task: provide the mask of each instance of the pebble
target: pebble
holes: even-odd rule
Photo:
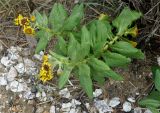
[[[97,89],[93,92],[93,96],[96,97],[100,96],[102,93],[102,89]]]
[[[107,104],[106,100],[95,100],[94,104],[95,102],[94,106],[95,104],[95,106],[99,112],[100,113],[112,112],[113,111],[112,107],[111,107]]]
[[[160,66],[160,57],[157,57],[157,61],[159,66]]]
[[[148,109],[146,110],[145,111],[144,113],[153,113]]]
[[[142,109],[138,107],[134,108],[134,113],[142,113]]]
[[[14,77],[17,77],[17,70],[13,67],[11,67],[7,75],[7,79],[8,81],[12,81],[16,78]]]
[[[59,91],[59,95],[65,98],[70,98],[71,96],[69,91],[68,88],[65,88]]]
[[[36,111],[36,113],[43,113],[44,109],[43,107],[38,107]]]
[[[120,98],[119,97],[116,97],[112,98],[109,102],[109,106],[114,107],[115,107],[120,104]]]
[[[127,100],[130,102],[134,103],[136,101],[134,97],[129,97]]]
[[[17,70],[19,74],[24,74],[25,70],[24,64],[22,63],[20,63],[15,66],[15,67]]]
[[[0,85],[7,85],[7,81],[5,77],[3,76],[1,77],[0,78]]]
[[[53,104],[50,108],[50,113],[56,113],[56,109],[54,105]]]
[[[2,52],[4,48],[2,43],[0,41],[0,55],[1,53]]]
[[[9,67],[13,65],[13,63],[10,59],[9,61],[9,58],[4,56],[4,57],[1,58],[1,62],[4,66]]]
[[[132,108],[131,103],[126,101],[123,103],[123,111],[128,112],[130,112]]]
[[[9,89],[13,92],[20,92],[24,91],[24,86],[25,88],[24,84],[21,83],[17,81],[12,81],[9,86]]]

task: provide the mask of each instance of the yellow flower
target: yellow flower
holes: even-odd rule
[[[137,42],[131,41],[128,42],[134,47],[138,46],[137,45]]]
[[[24,26],[23,31],[25,34],[34,35],[35,34],[35,30],[30,26]]]
[[[30,19],[33,23],[36,19],[35,16],[32,15],[30,18]]]
[[[45,55],[43,56],[47,59],[43,60],[42,67],[41,67],[39,76],[40,80],[42,80],[44,82],[48,81],[46,80],[51,80],[53,78],[52,71],[52,67],[50,63],[49,64],[47,55]]]
[[[28,17],[23,17],[20,13],[17,18],[16,18],[14,23],[16,24],[14,25],[27,26],[30,24],[29,18],[28,20]]]
[[[108,17],[108,15],[102,13],[102,14],[99,15],[98,19],[101,20],[106,20]]]
[[[136,37],[138,36],[138,30],[137,26],[135,26],[129,29],[125,32],[125,36],[130,35],[135,38]]]

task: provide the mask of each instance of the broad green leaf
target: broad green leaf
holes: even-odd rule
[[[68,46],[68,53],[69,59],[70,57],[72,61],[78,61],[79,60],[81,56],[79,55],[82,53],[79,53],[80,48],[80,44],[78,42],[71,33]]]
[[[142,14],[138,12],[130,10],[128,7],[125,7],[117,18],[115,20],[114,19],[112,23],[114,27],[115,26],[118,30],[118,35],[122,36],[124,33],[132,23],[134,21],[138,19]]]
[[[113,35],[111,29],[112,31],[111,24],[110,26],[109,22],[103,21],[97,21],[97,25],[96,23],[97,27],[97,37],[96,42],[106,41],[106,39],[112,39]]]
[[[87,94],[90,99],[94,98],[93,97],[92,81],[92,80],[90,76],[90,67],[86,64],[82,64],[78,66],[79,70],[79,77],[80,83],[83,88]]]
[[[144,54],[140,51],[142,50],[138,50],[138,49],[133,47],[130,43],[124,41],[121,41],[117,42],[113,45],[110,46],[112,50],[117,52],[128,57],[140,59],[143,59],[144,58]]]
[[[109,67],[107,64],[100,60],[96,58],[91,58],[88,60],[88,64],[95,70],[101,72],[101,71],[104,72],[111,69]]]
[[[67,18],[67,13],[62,4],[58,3],[55,3],[51,11],[49,18],[49,22],[51,23],[51,27],[54,31],[58,31],[61,30],[62,27],[66,18]]]
[[[98,42],[96,41],[97,35],[97,28],[95,22],[94,22],[90,24],[89,29],[90,33],[90,37],[92,41],[91,45],[92,44],[91,46],[94,47],[92,46]]]
[[[145,99],[144,99],[140,101],[139,100],[139,105],[144,106],[151,107],[155,107],[156,108],[160,106],[160,101],[152,99],[147,98]]]
[[[94,80],[98,82],[99,85],[104,85],[105,81],[105,77],[103,73],[99,72],[98,72],[95,70],[91,68],[91,75]]]
[[[147,97],[148,98],[160,101],[160,92],[154,89]]]
[[[51,56],[53,57],[51,58],[54,58],[59,61],[63,63],[68,63],[68,58],[56,53],[52,51],[49,51]]]
[[[153,107],[148,107],[152,113],[160,113],[159,110]]]
[[[154,69],[152,67],[152,71],[154,75],[154,81],[156,89],[160,92],[160,67],[158,67]]]
[[[72,13],[71,14],[66,20],[64,23],[63,30],[67,30],[67,31],[71,30],[77,26],[79,23],[80,25],[80,22],[84,14],[83,9],[83,4],[79,5],[76,5],[73,9]]]
[[[33,14],[36,18],[36,25],[40,27],[48,27],[48,19],[45,13],[41,14],[36,10],[33,12]]]
[[[56,53],[61,54],[65,56],[67,53],[67,46],[66,41],[62,38],[64,37],[59,36],[58,39],[58,41],[55,48],[56,49]]]
[[[102,52],[103,49],[102,49],[104,46],[106,42],[104,41],[99,42],[95,43],[92,49],[93,49],[93,52],[95,56],[100,56]]]
[[[122,81],[123,79],[123,77],[112,70],[110,69],[111,70],[107,70],[105,73],[105,77],[109,77],[113,79],[118,81]]]
[[[42,32],[36,36],[40,36],[39,37],[40,38],[36,47],[36,48],[35,52],[38,53],[46,48],[47,45],[52,35],[50,32],[40,31],[38,32]],[[42,34],[42,33],[43,33],[44,34]],[[40,34],[41,34],[41,35],[40,35]]]
[[[91,41],[89,32],[85,26],[83,26],[82,29],[81,33],[82,31],[81,42],[81,51],[83,54],[82,55],[82,59],[89,54],[90,50]]]
[[[60,76],[58,84],[58,86],[61,90],[67,82],[69,78],[71,72],[73,68],[73,67],[65,65],[63,71]]]
[[[107,64],[112,67],[123,66],[129,64],[131,61],[131,59],[124,56],[120,54],[107,51],[107,52],[104,53],[103,56],[104,59]]]

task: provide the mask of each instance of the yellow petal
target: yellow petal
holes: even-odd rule
[[[137,46],[137,42],[131,41],[129,41],[133,47],[136,47]]]

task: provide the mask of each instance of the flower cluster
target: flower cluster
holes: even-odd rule
[[[41,81],[46,82],[47,80],[51,80],[53,78],[52,71],[52,67],[48,60],[48,55],[44,55],[43,58],[43,62],[41,67],[39,76],[40,80],[43,80]]]
[[[31,16],[30,18],[26,17],[23,17],[20,13],[18,16],[14,21],[15,25],[19,25],[19,26],[23,27],[23,31],[25,34],[34,35],[35,34],[35,30],[31,27],[30,23],[35,21],[35,16]]]

